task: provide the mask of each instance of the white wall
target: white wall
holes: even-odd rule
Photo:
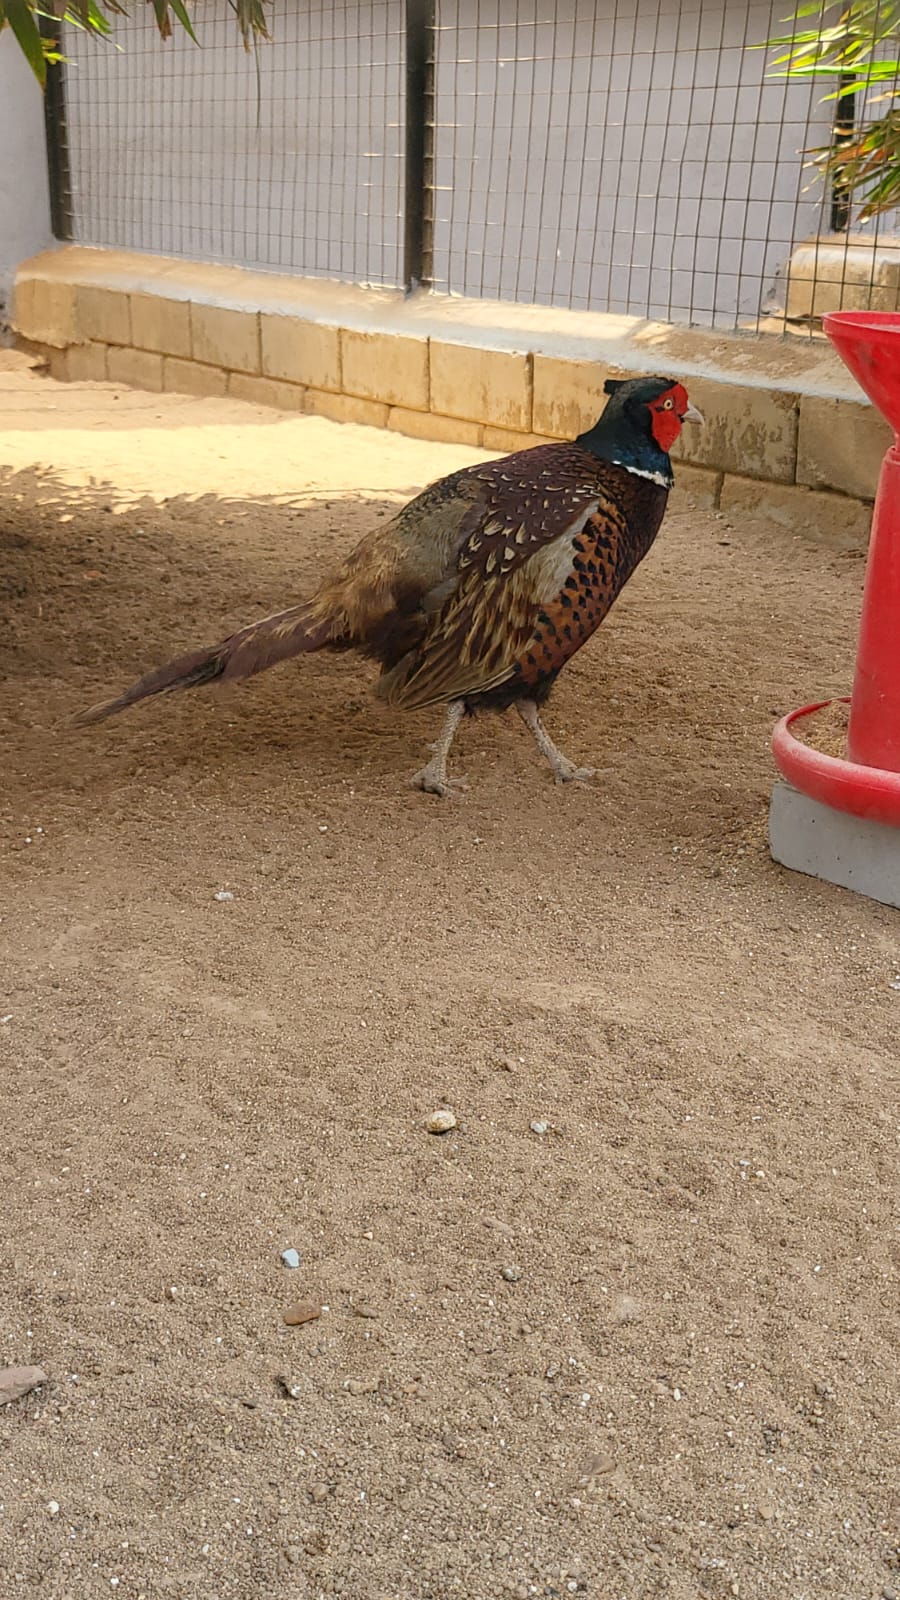
[[[8,311],[11,287],[16,267],[23,260],[52,242],[42,96],[32,75],[7,27],[0,36],[0,209],[0,341]]]

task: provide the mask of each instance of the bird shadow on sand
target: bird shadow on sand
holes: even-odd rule
[[[389,727],[391,719],[370,713],[368,687],[375,674],[359,657],[326,655],[270,675],[247,688],[192,694],[122,719],[112,731],[76,732],[68,722],[86,704],[181,650],[214,640],[305,595],[334,560],[397,507],[388,499],[254,497],[178,496],[160,502],[145,496],[122,504],[113,485],[71,486],[48,470],[0,473],[0,702],[31,748],[30,756],[49,777],[73,747],[91,745],[101,767],[132,759],[137,750],[165,752],[166,765],[192,767],[205,760],[226,759],[248,745],[273,753],[301,745],[322,758],[349,737],[351,749]],[[404,739],[407,763],[416,747],[416,721],[427,731],[434,718],[409,718]]]
[[[158,772],[186,787],[239,787],[263,774],[273,795],[350,783],[400,796],[407,782],[440,728],[440,712],[391,713],[370,696],[377,669],[353,652],[309,655],[245,684],[162,698],[97,729],[75,730],[69,722],[76,713],[186,649],[207,644],[305,597],[335,562],[407,499],[406,491],[392,498],[180,495],[164,500],[127,497],[111,482],[73,485],[51,470],[0,471],[0,713],[9,732],[5,761],[8,792],[37,790],[48,796],[134,790],[134,780]],[[617,771],[565,800],[567,807],[632,805],[631,790],[640,791],[640,811],[698,808],[713,830],[717,803],[693,767],[688,722],[705,696],[718,701],[717,742],[735,738],[741,774],[758,788],[762,727],[751,750],[743,685],[724,696],[715,639],[698,642],[698,624],[708,617],[677,547],[691,532],[666,532],[665,559],[636,579],[590,646],[568,668],[547,713],[555,737],[579,759]],[[555,791],[514,716],[478,718],[462,735],[459,769],[485,799],[508,783],[511,803],[521,781],[534,801]],[[736,783],[732,810],[742,816],[750,798]],[[707,768],[717,755],[703,737],[697,747]]]

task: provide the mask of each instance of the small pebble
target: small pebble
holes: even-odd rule
[[[775,1515],[775,1507],[773,1503],[769,1501],[762,1501],[758,1507],[758,1512],[760,1519],[767,1522],[773,1519]]]
[[[283,1321],[290,1326],[299,1326],[321,1318],[321,1305],[311,1301],[301,1301],[290,1306],[283,1314]]]
[[[630,1295],[620,1292],[613,1297],[611,1306],[613,1319],[616,1323],[624,1325],[636,1321],[640,1314],[640,1306],[638,1301]]]
[[[482,1218],[484,1226],[498,1233],[507,1238],[513,1238],[513,1229],[506,1223],[500,1219],[490,1216],[486,1216]]]
[[[298,1251],[294,1248],[287,1248],[281,1254],[281,1259],[285,1266],[291,1269],[299,1268],[301,1261]]]
[[[375,1392],[380,1384],[380,1378],[372,1378],[368,1379],[350,1379],[345,1382],[344,1387],[353,1397]]]
[[[0,1369],[0,1405],[19,1399],[35,1387],[47,1381],[47,1374],[42,1368],[35,1366],[22,1366]]]
[[[233,892],[226,890],[220,890],[215,892],[213,896],[214,900],[221,903],[230,902],[235,899]]]
[[[322,1483],[315,1483],[310,1490],[310,1496],[313,1502],[317,1504],[321,1504],[328,1498],[330,1491],[329,1485]]]
[[[286,1396],[297,1401],[301,1396],[301,1391],[300,1386],[283,1376],[278,1378],[278,1382]]]
[[[54,1500],[49,1500],[46,1505],[46,1509],[51,1517],[55,1517],[59,1514],[60,1507],[58,1502]]]
[[[446,1134],[457,1126],[457,1120],[451,1109],[443,1108],[432,1113],[428,1118],[426,1124],[427,1131],[436,1135]]]
[[[600,1452],[589,1456],[583,1463],[574,1487],[576,1489],[593,1493],[597,1491],[601,1484],[601,1480],[607,1477],[615,1471],[616,1463],[612,1456],[604,1452]]]
[[[882,1600],[898,1600],[898,1593],[893,1587],[884,1587],[882,1591]]]
[[[521,1277],[521,1270],[518,1266],[512,1265],[507,1265],[502,1268],[501,1275],[504,1280],[511,1283],[518,1282]]]
[[[547,1134],[549,1130],[549,1123],[542,1120],[534,1120],[530,1122],[530,1131],[537,1135],[542,1136]]]

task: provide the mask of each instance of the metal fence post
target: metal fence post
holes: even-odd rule
[[[63,63],[50,63],[47,67],[46,83],[44,95],[44,112],[52,233],[60,241],[72,240],[73,235],[73,216],[68,136],[66,117],[64,67]],[[61,23],[53,17],[42,15],[38,21],[44,38],[58,39],[61,31]]]
[[[839,80],[839,91],[832,133],[833,146],[838,151],[852,142],[855,129],[856,107],[856,95],[851,86],[856,79],[853,73],[841,73]],[[830,209],[830,224],[832,232],[847,232],[850,226],[852,211],[851,198],[838,170],[831,178]]]
[[[433,264],[433,186],[435,0],[406,0],[405,14],[406,71],[405,104],[406,132],[405,173],[404,285],[407,293],[431,284]]]

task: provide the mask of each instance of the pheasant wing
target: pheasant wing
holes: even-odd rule
[[[621,515],[580,451],[571,463],[559,447],[551,447],[557,458],[525,485],[501,477],[483,502],[468,512],[457,560],[459,579],[443,605],[433,613],[422,641],[381,681],[378,692],[391,704],[411,709],[482,693],[509,681],[519,671],[544,607],[555,602],[580,560],[576,544],[588,520],[602,524],[611,548],[620,535]]]

